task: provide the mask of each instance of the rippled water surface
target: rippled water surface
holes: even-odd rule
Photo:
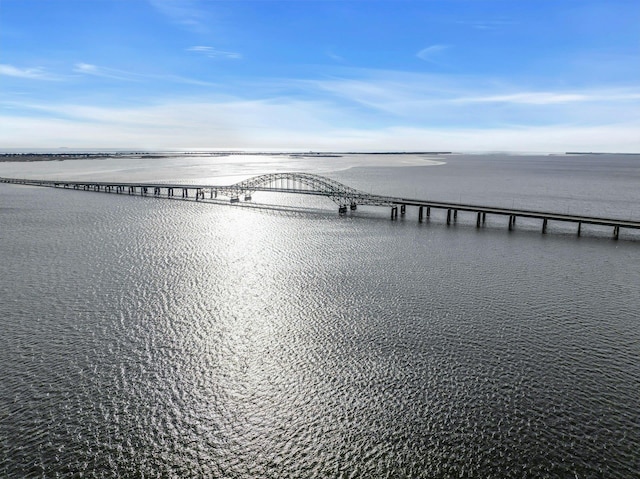
[[[638,477],[640,461],[640,239],[629,231],[613,242],[610,231],[594,228],[578,239],[570,227],[556,226],[553,234],[541,235],[535,222],[523,222],[511,233],[502,218],[489,219],[488,227],[477,230],[471,216],[448,228],[436,212],[430,222],[419,224],[412,209],[400,221],[389,221],[387,210],[364,209],[340,218],[332,204],[323,200],[286,198],[268,199],[291,208],[244,207],[0,184],[0,475],[8,477],[486,477]],[[445,165],[405,166],[350,164],[356,168],[317,170],[351,185],[378,193],[521,206],[638,218],[640,158],[618,158],[603,166],[599,158],[579,157],[560,163],[544,158],[528,161],[512,157],[450,158]],[[43,165],[0,165],[0,176],[82,175],[88,166],[66,162]],[[103,163],[92,173],[102,178],[130,174]],[[137,177],[168,179],[169,164],[160,176],[143,163]],[[175,178],[195,181],[204,174],[179,171]],[[228,172],[242,178],[243,168]]]

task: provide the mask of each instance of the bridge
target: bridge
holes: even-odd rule
[[[640,229],[640,221],[557,213],[524,209],[508,208],[377,195],[360,191],[329,178],[314,174],[298,172],[288,173],[275,173],[255,176],[231,185],[198,185],[165,183],[74,181],[0,177],[0,182],[6,183],[132,195],[190,199],[197,201],[213,200],[219,197],[227,197],[231,203],[238,203],[242,197],[244,201],[250,201],[254,192],[271,192],[320,196],[329,198],[337,205],[339,214],[346,214],[348,209],[356,210],[359,205],[389,207],[391,219],[398,219],[398,209],[401,215],[405,216],[407,206],[418,207],[418,222],[430,217],[432,209],[446,210],[446,225],[457,222],[458,211],[474,213],[477,229],[486,224],[487,214],[508,217],[508,230],[514,229],[518,217],[540,219],[542,233],[546,233],[549,221],[577,224],[577,234],[580,235],[584,224],[605,226],[613,228],[613,238],[618,239],[621,228]]]

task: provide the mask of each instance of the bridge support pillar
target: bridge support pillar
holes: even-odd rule
[[[352,210],[352,211],[357,209],[357,204],[355,203],[351,203],[350,206],[350,210]]]
[[[455,209],[453,211],[453,216],[454,222],[457,222],[457,217],[458,211],[459,210]]]
[[[451,209],[448,209],[447,212],[446,224],[449,225],[450,225],[451,221]]]
[[[188,198],[188,188],[182,188],[182,198]]]
[[[482,213],[480,212],[477,213],[476,227],[479,228],[481,224],[481,221]]]
[[[427,206],[426,213],[426,217],[429,218],[430,216],[430,208],[431,207]]]
[[[338,210],[340,215],[345,215],[347,211],[347,209],[346,205],[340,205]]]
[[[510,215],[509,218],[509,225],[508,227],[509,231],[513,230],[513,228],[515,225],[515,215]]]
[[[485,224],[486,220],[486,212],[483,212],[482,215],[482,223]]]
[[[400,207],[400,213],[403,217],[405,215],[406,211],[406,205],[404,204],[403,203]]]
[[[547,218],[545,218],[543,219],[542,232],[544,234],[546,234],[547,226],[548,221]]]
[[[619,231],[620,227],[619,226],[615,226],[614,228],[613,237],[616,241],[617,240],[619,239]]]
[[[397,206],[393,206],[392,208],[391,206],[391,220],[396,219],[398,215],[398,210]]]
[[[578,222],[578,225],[577,236],[581,236],[581,230],[582,222]]]
[[[419,208],[419,212],[418,219],[420,223],[423,221],[423,206],[420,206]]]

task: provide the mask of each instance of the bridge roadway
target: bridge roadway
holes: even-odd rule
[[[245,202],[251,200],[251,192],[273,192],[322,196],[329,197],[338,205],[340,214],[346,213],[348,207],[354,211],[358,205],[382,206],[391,207],[391,219],[397,219],[399,208],[401,215],[405,215],[407,206],[418,207],[418,221],[422,222],[425,217],[429,219],[432,209],[446,210],[446,225],[456,222],[459,211],[476,213],[476,228],[484,225],[488,214],[508,217],[508,227],[511,231],[515,226],[517,217],[540,219],[542,223],[542,233],[546,233],[549,221],[577,224],[577,235],[581,234],[583,224],[613,227],[613,238],[618,239],[621,228],[636,229],[640,230],[640,221],[559,213],[544,211],[425,200],[378,195],[366,193],[347,186],[328,178],[308,173],[278,173],[257,176],[232,185],[206,185],[165,183],[73,181],[17,178],[0,178],[0,182],[25,185],[94,191],[160,196],[164,189],[166,197],[171,198],[179,195],[185,199],[193,197],[195,201],[204,200],[206,192],[212,200],[220,195],[229,197],[231,203],[238,202],[240,197],[244,195]]]

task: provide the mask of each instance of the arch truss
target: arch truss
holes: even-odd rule
[[[349,207],[354,210],[357,205],[388,206],[395,203],[394,198],[371,194],[363,192],[326,177],[314,174],[298,172],[290,172],[288,173],[278,173],[266,174],[252,177],[232,185],[224,187],[215,187],[216,192],[235,199],[241,196],[251,199],[251,194],[258,191],[303,194],[328,197],[342,209]]]

